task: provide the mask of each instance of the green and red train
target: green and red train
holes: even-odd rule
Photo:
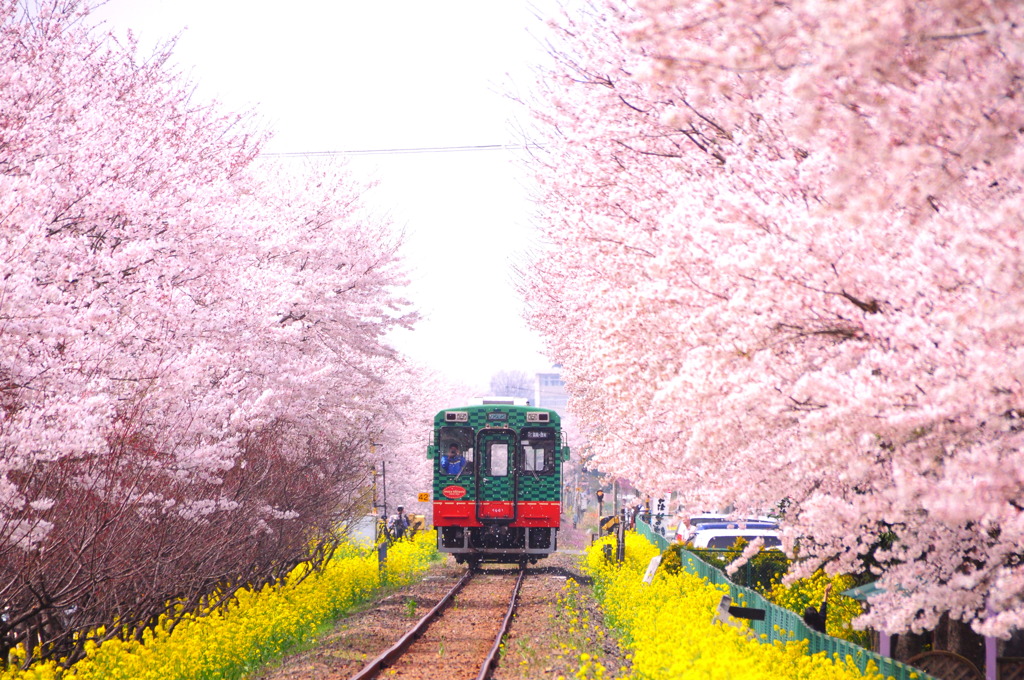
[[[433,522],[437,530],[439,551],[453,554],[457,562],[473,565],[483,562],[533,562],[555,551],[561,518],[562,463],[569,459],[569,447],[564,445],[559,414],[552,410],[516,404],[511,401],[486,401],[482,404],[443,410],[435,416],[432,441],[427,454],[433,465]]]

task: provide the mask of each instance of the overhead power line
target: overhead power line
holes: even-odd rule
[[[525,145],[515,144],[491,144],[489,145],[471,145],[449,146],[364,149],[321,151],[265,153],[260,155],[267,157],[318,157],[352,155],[387,155],[433,153],[446,153],[513,150],[525,149]]]

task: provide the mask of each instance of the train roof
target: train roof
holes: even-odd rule
[[[530,404],[528,399],[520,397],[494,396],[486,396],[472,399],[470,404],[476,406],[483,405],[502,405],[529,406]]]
[[[512,416],[508,420],[532,425],[541,424],[550,424],[557,425],[561,422],[559,414],[555,410],[525,405],[502,403],[485,403],[449,408],[438,412],[434,419],[435,425],[448,424],[457,425],[461,423],[474,423],[479,419],[481,423],[491,421],[491,418],[486,418],[486,414],[493,413],[503,413]]]

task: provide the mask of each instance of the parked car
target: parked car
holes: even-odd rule
[[[711,528],[720,529],[740,528],[753,529],[778,529],[777,521],[769,517],[744,518],[738,519],[722,514],[705,513],[691,517],[680,522],[675,531],[674,536],[675,541],[685,543],[689,542],[698,531]]]
[[[773,521],[747,520],[735,520],[727,522],[710,522],[703,524],[698,527],[697,531],[704,531],[716,529],[764,529],[777,531],[779,528],[778,523]]]
[[[690,540],[694,534],[702,524],[711,523],[718,523],[728,521],[728,516],[723,514],[707,513],[696,515],[681,520],[675,530],[674,537],[675,541],[684,543]]]
[[[777,529],[740,529],[717,528],[698,530],[687,545],[695,549],[731,549],[741,538],[749,542],[759,538],[764,539],[763,548],[781,548],[781,539]]]

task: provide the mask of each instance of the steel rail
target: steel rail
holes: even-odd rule
[[[526,566],[522,565],[510,599],[510,603],[502,624],[489,653],[476,680],[488,680],[495,668],[499,659],[503,639],[510,627],[518,601],[521,585],[526,574]]]
[[[454,597],[474,575],[473,570],[468,570],[447,595],[446,595],[423,617],[393,645],[371,661],[354,675],[350,676],[349,680],[368,680],[378,674],[380,670],[402,655],[405,651],[415,640],[419,638],[431,622],[440,615],[451,602]]]

